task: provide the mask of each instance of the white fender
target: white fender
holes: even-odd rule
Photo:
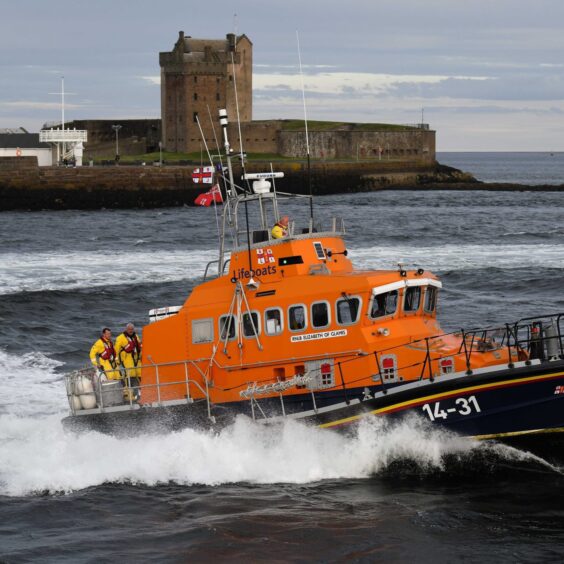
[[[93,385],[90,379],[85,376],[83,376],[77,379],[76,387],[76,391],[79,397],[80,403],[82,409],[92,409],[96,407],[96,397],[94,393]]]
[[[70,406],[73,411],[77,411],[82,409],[82,405],[80,399],[80,397],[74,394],[69,397],[69,402]]]
[[[85,376],[82,376],[77,379],[76,386],[76,391],[78,395],[89,394],[93,392],[93,387],[92,383],[89,378]]]

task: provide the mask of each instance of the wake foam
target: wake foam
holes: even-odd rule
[[[77,435],[64,432],[56,415],[40,419],[7,415],[0,417],[0,495],[17,496],[36,494],[69,492],[110,482],[140,484],[151,486],[171,482],[181,485],[203,484],[212,486],[244,482],[258,484],[291,483],[302,484],[324,480],[368,478],[386,471],[396,462],[408,459],[421,473],[443,471],[445,456],[450,455],[462,460],[481,448],[478,443],[443,432],[430,430],[428,422],[413,417],[391,425],[382,418],[372,418],[359,426],[356,434],[349,436],[311,427],[292,421],[276,426],[263,426],[241,416],[232,426],[216,433],[192,429],[162,435],[141,435],[127,439],[91,432]],[[502,457],[514,457],[511,448]]]
[[[140,239],[138,249],[125,252],[72,252],[68,253],[54,252],[29,253],[25,254],[5,253],[0,256],[5,266],[0,272],[0,295],[34,291],[67,290],[114,285],[171,282],[201,277],[207,263],[217,257],[214,249],[163,251],[140,251],[144,242]],[[564,244],[472,245],[449,245],[418,247],[407,245],[374,246],[357,248],[351,251],[351,258],[357,268],[396,268],[399,261],[407,265],[418,265],[434,271],[478,269],[490,266],[502,269],[556,267],[564,264]]]
[[[51,359],[39,352],[30,352],[18,356],[9,354],[0,349],[0,414],[14,414],[22,416],[35,416],[42,414],[63,413],[66,405],[66,394],[62,376],[56,373],[55,369],[63,365],[61,362]],[[2,431],[0,426],[0,439],[2,436]]]

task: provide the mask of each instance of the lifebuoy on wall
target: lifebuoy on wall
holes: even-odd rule
[[[16,155],[17,157],[21,157],[22,156],[22,152],[20,148],[18,148],[20,147],[16,148]]]

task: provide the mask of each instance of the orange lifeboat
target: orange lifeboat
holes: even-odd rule
[[[372,415],[398,416],[413,411],[429,421],[468,436],[491,437],[519,436],[539,430],[564,430],[564,359],[560,314],[494,328],[446,333],[438,326],[437,311],[442,284],[434,274],[423,269],[355,270],[346,247],[344,222],[341,218],[314,219],[312,197],[278,192],[270,185],[281,173],[244,175],[248,188],[237,187],[231,175],[224,191],[225,200],[219,257],[207,266],[203,282],[195,287],[182,306],[153,310],[143,335],[140,399],[120,405],[104,405],[104,394],[98,394],[98,407],[81,411],[72,374],[66,381],[72,413],[67,422],[78,424],[95,423],[109,429],[122,429],[125,417],[137,426],[140,421],[159,419],[172,427],[199,424],[216,425],[227,424],[242,413],[262,423],[294,417],[327,428],[348,426]],[[276,239],[270,231],[288,200],[310,209],[310,218],[305,226],[291,220],[286,237]],[[234,242],[230,254],[226,248],[228,239]]]

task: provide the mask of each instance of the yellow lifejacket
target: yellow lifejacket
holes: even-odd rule
[[[108,379],[120,379],[121,377],[119,370],[116,370],[117,365],[116,358],[116,353],[112,341],[99,338],[93,345],[90,351],[90,359],[92,364],[97,367],[103,369]]]
[[[117,337],[115,345],[116,355],[120,365],[125,369],[124,374],[125,377],[141,377],[141,369],[137,366],[140,364],[141,356],[141,341],[135,333],[131,336],[126,333],[122,333]]]

